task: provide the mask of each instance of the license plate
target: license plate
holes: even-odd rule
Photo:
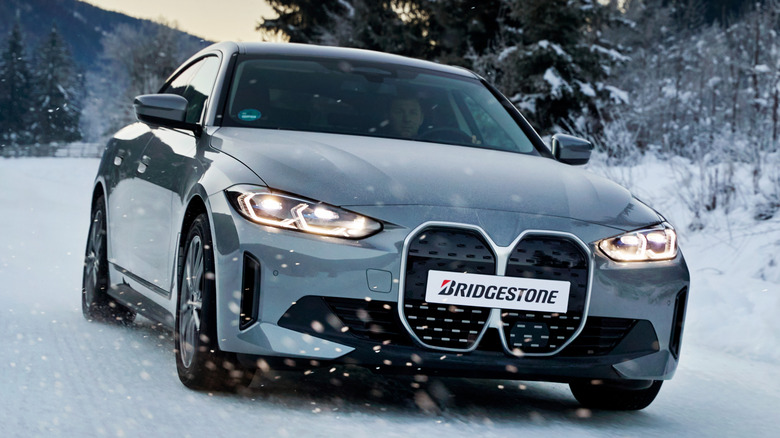
[[[428,274],[425,300],[430,303],[448,304],[492,308],[561,313],[565,313],[568,308],[570,285],[568,281],[549,280],[451,272],[430,270]]]

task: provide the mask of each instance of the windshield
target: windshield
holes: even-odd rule
[[[237,62],[222,125],[272,129],[284,129],[417,140],[529,153],[535,151],[532,143],[517,123],[491,92],[476,79],[395,65],[364,63],[332,59],[244,57]]]

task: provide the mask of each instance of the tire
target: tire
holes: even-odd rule
[[[595,385],[589,382],[583,383],[579,382],[570,384],[571,392],[580,404],[587,408],[602,410],[640,410],[645,408],[651,404],[659,392],[663,381],[653,381],[649,388],[639,389],[630,389],[617,387],[606,384]]]
[[[179,290],[175,323],[175,352],[178,375],[182,383],[189,388],[197,390],[218,391],[227,391],[238,390],[249,385],[253,377],[253,371],[242,366],[233,353],[224,352],[219,349],[216,332],[216,286],[212,242],[208,219],[205,214],[199,214],[190,227],[184,246],[179,250],[178,277]]]
[[[135,313],[124,305],[120,304],[107,294],[109,284],[107,250],[106,215],[105,201],[102,195],[94,203],[91,215],[91,223],[88,236],[86,249],[82,283],[82,313],[87,320],[122,324],[131,324],[135,318]]]

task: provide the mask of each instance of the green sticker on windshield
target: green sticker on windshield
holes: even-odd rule
[[[261,112],[257,110],[253,109],[246,109],[240,111],[237,116],[240,120],[245,121],[253,121],[257,120],[261,118]]]

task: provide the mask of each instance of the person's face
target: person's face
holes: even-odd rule
[[[390,109],[389,119],[391,128],[396,135],[406,138],[410,138],[415,136],[423,120],[422,111],[420,105],[416,100],[410,99],[399,99],[392,102]]]

